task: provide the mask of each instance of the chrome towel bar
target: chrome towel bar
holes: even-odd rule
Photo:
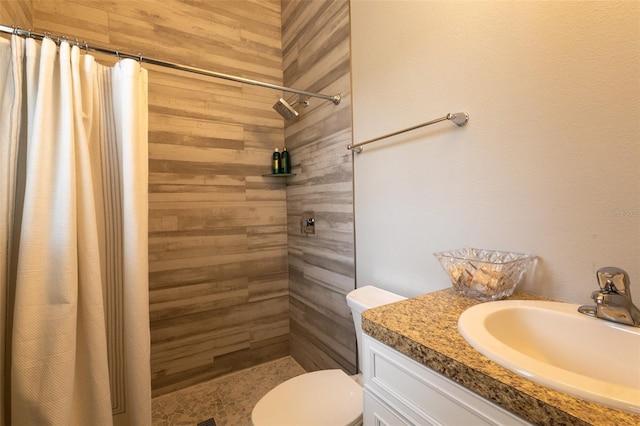
[[[346,148],[358,153],[362,152],[364,145],[407,132],[436,123],[447,120],[451,121],[460,127],[466,125],[469,119],[469,115],[465,112],[461,112],[452,114],[450,113],[443,117],[438,118],[415,126],[391,133],[371,139],[355,144],[349,144]]]

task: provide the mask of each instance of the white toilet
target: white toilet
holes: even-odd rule
[[[251,420],[254,426],[353,426],[362,424],[363,412],[362,386],[340,369],[309,372],[290,379],[271,390],[257,403],[252,412]],[[352,291],[346,297],[353,316],[358,346],[362,347],[361,338],[362,328],[361,315],[364,310],[405,299],[401,296],[372,286],[365,286]],[[362,366],[362,359],[359,351],[359,365]]]

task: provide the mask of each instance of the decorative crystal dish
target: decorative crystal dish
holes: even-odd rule
[[[498,300],[512,295],[517,285],[521,280],[536,256],[524,254],[480,249],[469,248],[433,253],[449,276],[453,286],[460,294],[473,298],[483,300]]]

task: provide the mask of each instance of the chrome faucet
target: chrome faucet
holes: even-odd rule
[[[628,274],[622,269],[615,267],[605,267],[598,270],[596,274],[600,288],[600,290],[592,292],[591,297],[596,303],[596,305],[583,305],[578,308],[578,312],[588,315],[618,323],[640,327],[640,310],[632,302],[630,290],[630,280]]]

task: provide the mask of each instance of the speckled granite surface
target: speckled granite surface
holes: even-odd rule
[[[476,300],[460,296],[451,288],[365,311],[363,315],[363,330],[371,336],[473,391],[534,424],[547,425],[640,425],[640,416],[622,412],[576,398],[547,388],[509,371],[480,354],[467,343],[457,330],[457,319],[464,310],[480,302]],[[516,294],[509,299],[543,299],[535,295]]]

